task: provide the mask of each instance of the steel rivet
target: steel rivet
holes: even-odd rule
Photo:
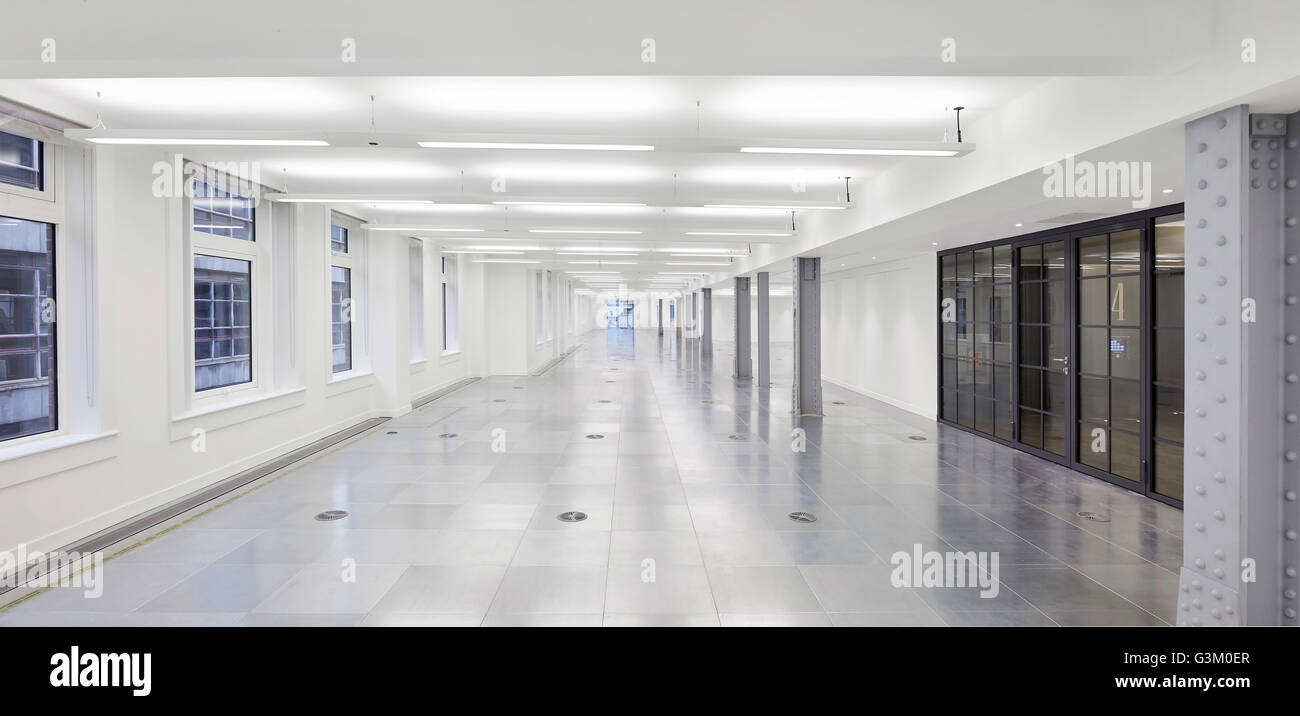
[[[1223,432],[1219,431],[1214,434],[1215,439],[1221,442],[1226,441],[1226,436]]]
[[[1202,495],[1206,494],[1206,489],[1202,485],[1198,485],[1193,489],[1198,495]]]
[[[1206,340],[1206,336],[1204,332],[1198,331],[1194,334],[1195,339],[1202,342]]]
[[[1203,559],[1198,558],[1194,560],[1195,566],[1199,569],[1205,569],[1205,563]]]
[[[1297,454],[1293,451],[1287,451],[1285,454],[1285,458],[1287,462],[1295,462],[1297,458]]]
[[[1202,190],[1206,188],[1207,188],[1207,183],[1204,179],[1197,181],[1197,188]]]
[[[1217,510],[1212,514],[1216,520],[1223,521],[1226,517],[1225,513],[1221,510]]]
[[[1198,521],[1194,523],[1194,529],[1198,531],[1204,531],[1205,527],[1203,523]]]
[[[1223,472],[1219,471],[1214,474],[1214,478],[1216,482],[1220,483],[1224,483],[1226,480],[1226,476]]]

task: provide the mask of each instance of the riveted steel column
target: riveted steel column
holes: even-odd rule
[[[658,335],[663,335],[663,299],[657,299],[657,315]]]
[[[735,277],[734,302],[734,326],[733,333],[735,356],[733,367],[733,377],[737,379],[752,379],[752,369],[750,331],[750,277]]]
[[[794,321],[794,370],[792,412],[797,415],[822,415],[822,398],[820,368],[820,350],[821,344],[820,321],[820,259],[796,257],[793,261],[794,295],[793,317]]]
[[[770,386],[770,333],[769,310],[769,283],[770,273],[760,271],[757,275],[757,383],[760,388],[766,388]]]
[[[1188,264],[1185,279],[1185,352],[1186,370],[1184,560],[1180,575],[1178,623],[1194,625],[1241,624],[1296,624],[1295,503],[1297,434],[1294,415],[1300,411],[1300,359],[1295,336],[1300,325],[1298,245],[1294,218],[1299,207],[1295,177],[1300,171],[1296,117],[1251,114],[1240,105],[1186,124],[1185,232]]]
[[[701,288],[700,320],[701,326],[701,356],[712,356],[712,297],[710,288]]]

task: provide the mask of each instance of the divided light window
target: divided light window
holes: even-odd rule
[[[331,247],[331,251],[339,253],[347,253],[349,245],[348,240],[349,231],[346,227],[336,225],[332,225],[330,239]]]
[[[351,313],[353,309],[352,296],[351,269],[338,266],[331,266],[331,319],[332,373],[351,371],[353,362]]]
[[[254,218],[254,202],[251,198],[239,195],[219,186],[202,181],[196,180],[194,189],[193,210],[193,230],[223,237],[248,241],[255,241]]]
[[[55,294],[54,229],[52,225],[0,216],[0,441],[55,430],[57,426],[54,302]]]
[[[194,258],[194,329],[195,391],[201,391],[250,382],[252,378],[252,312],[251,279],[252,265],[250,261],[196,254]]]
[[[0,131],[0,183],[8,184],[40,192],[44,189],[43,154],[43,143],[38,140]]]

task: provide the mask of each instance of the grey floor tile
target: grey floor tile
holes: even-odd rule
[[[356,565],[353,570],[333,565],[308,565],[254,608],[254,613],[324,614],[367,613],[372,609],[405,571],[405,567],[389,565]]]
[[[371,611],[371,615],[472,615],[479,620],[485,615],[506,571],[505,567],[485,566],[412,566],[404,572]]]
[[[583,531],[551,530],[528,530],[524,534],[511,563],[521,566],[605,565],[609,561],[611,533],[607,531],[587,530]]]
[[[715,608],[707,574],[703,567],[666,565],[650,568],[636,567],[611,567],[608,574],[605,609],[608,614],[665,614],[692,615],[712,612]]]
[[[822,607],[796,567],[710,566],[708,572],[719,614],[784,614],[802,612],[823,613]]]
[[[606,569],[602,566],[513,566],[508,569],[488,616],[502,614],[603,614],[606,583]]]

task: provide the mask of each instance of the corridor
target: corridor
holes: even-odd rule
[[[119,545],[105,563],[103,598],[88,600],[71,588],[40,591],[0,609],[0,626],[347,625],[674,625],[707,626],[790,625],[1172,625],[1183,549],[1181,511],[1021,452],[826,384],[826,416],[794,423],[790,411],[790,344],[775,344],[770,392],[730,379],[730,344],[717,343],[712,361],[699,359],[697,342],[641,329],[590,332],[574,352],[540,376],[486,378],[182,516],[142,542]],[[991,599],[972,588],[893,586],[891,557],[916,550],[997,553],[999,590]],[[329,509],[349,513],[335,522],[315,519]],[[571,511],[587,515],[574,523],[558,519]]]

